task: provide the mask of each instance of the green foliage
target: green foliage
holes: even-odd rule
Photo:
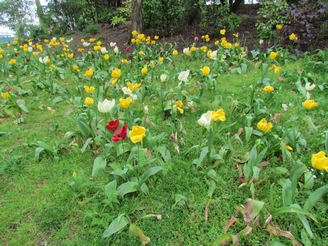
[[[201,3],[200,6],[200,26],[204,31],[205,32],[211,35],[219,35],[221,29],[225,29],[229,31],[232,30],[237,27],[241,24],[241,19],[235,14],[230,12],[230,10],[229,5],[216,4],[218,3],[216,1],[215,4],[207,5],[205,3]]]
[[[258,12],[259,16],[259,20],[258,18],[256,25],[255,24],[256,28],[259,32],[259,37],[262,38],[270,38],[270,39],[276,36],[275,32],[276,28],[277,25],[281,25],[288,24],[290,19],[290,18],[289,14],[285,14],[288,7],[287,1],[283,0],[276,1],[272,0],[267,0],[269,1],[260,1],[260,8]]]
[[[171,35],[181,28],[186,25],[186,20],[183,19],[183,14],[185,10],[184,1],[164,0],[156,1],[158,0],[144,0],[143,3],[143,22],[145,27],[153,29],[162,36]]]
[[[87,25],[83,31],[85,34],[89,34],[93,35],[97,33],[99,31],[100,27],[100,25],[96,24],[90,24],[88,25]]]
[[[328,23],[327,19],[328,13],[328,2],[325,0],[321,1],[309,0],[300,0],[297,4],[293,4],[286,10],[286,14],[290,16],[290,23],[284,27],[281,37],[282,41],[285,45],[290,45],[296,50],[303,51],[307,50],[318,37],[323,37],[327,36],[327,27]],[[289,36],[293,33],[297,36],[297,40],[290,40]]]
[[[126,19],[124,17],[120,16],[114,16],[111,21],[111,25],[114,27],[118,26],[122,24],[125,24],[126,23]]]

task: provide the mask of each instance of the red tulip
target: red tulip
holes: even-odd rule
[[[127,131],[128,127],[129,126],[125,125],[117,131],[112,138],[113,143],[114,142],[118,142],[121,141],[125,139],[127,135]]]
[[[113,120],[107,123],[109,124],[106,125],[106,129],[113,132],[116,131],[117,127],[118,129],[119,124],[119,120]]]

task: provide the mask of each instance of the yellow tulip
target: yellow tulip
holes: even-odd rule
[[[7,99],[9,98],[10,94],[7,92],[2,93],[0,94],[2,98]]]
[[[278,53],[279,52],[274,52],[272,51],[269,56],[270,59],[273,60],[277,57]]]
[[[146,66],[145,66],[141,69],[141,73],[144,75],[146,75],[148,72],[148,70]]]
[[[120,78],[121,76],[121,69],[117,68],[115,68],[112,72],[111,74],[112,78],[116,79],[116,80]]]
[[[15,59],[11,59],[8,63],[11,65],[15,65],[16,64],[16,60]]]
[[[218,111],[212,111],[211,120],[214,121],[225,121],[226,119],[225,113],[223,109],[219,109]]]
[[[293,32],[290,36],[289,34],[289,38],[292,42],[294,40],[298,40],[298,38]]]
[[[173,57],[174,56],[178,55],[178,50],[173,50],[172,55],[173,53]]]
[[[85,72],[84,76],[86,77],[90,77],[88,78],[92,77],[94,72],[92,68],[90,68]]]
[[[210,68],[207,66],[205,66],[201,69],[200,69],[202,72],[204,76],[208,76],[210,72]]]
[[[142,141],[142,140],[146,135],[146,129],[144,127],[138,126],[133,126],[131,131],[129,133],[130,139],[133,143],[137,143]]]
[[[259,129],[266,132],[267,131],[271,130],[273,126],[271,122],[267,122],[267,121],[264,117],[257,125],[258,129]]]
[[[270,86],[265,86],[263,89],[264,91],[269,93],[270,92],[274,91],[274,87]]]
[[[105,60],[109,60],[110,56],[107,54],[105,54],[104,57]]]
[[[276,25],[277,30],[281,30],[283,26],[282,24],[277,24],[279,25]]]
[[[127,82],[127,85],[131,92],[132,91],[133,92],[137,90],[142,84],[141,83],[133,84],[131,82]]]
[[[326,157],[326,153],[323,151],[321,151],[316,154],[312,154],[312,158],[311,162],[313,167],[319,170],[326,170],[327,173],[328,171],[328,158]]]
[[[132,101],[133,100],[129,97],[125,99],[121,98],[119,99],[120,107],[124,108],[125,109],[129,108],[130,105]]]
[[[89,106],[93,105],[94,101],[93,98],[87,97],[86,96],[85,102],[84,100],[85,105]]]
[[[318,103],[313,100],[306,100],[303,104],[303,106],[307,109],[311,109],[318,106]]]
[[[90,87],[86,85],[84,85],[84,88],[87,93],[92,93],[95,89],[95,87],[94,86],[90,86]]]
[[[221,29],[220,32],[221,35],[225,35],[226,31],[225,29]]]

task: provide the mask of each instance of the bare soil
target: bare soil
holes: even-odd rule
[[[236,13],[242,20],[241,25],[232,31],[226,33],[226,37],[228,41],[232,41],[234,33],[238,33],[241,44],[249,50],[259,49],[259,50],[264,51],[268,48],[278,44],[280,38],[274,39],[265,39],[260,46],[260,40],[255,25],[258,18],[257,10],[258,12],[259,5],[255,4],[246,4],[240,6]],[[123,51],[128,47],[133,50],[133,45],[130,44],[131,34],[132,28],[131,23],[128,23],[117,27],[112,27],[107,24],[102,24],[100,30],[95,34],[91,36],[78,31],[73,34],[68,36],[68,38],[74,38],[73,46],[78,46],[81,38],[98,37],[102,36],[104,38],[103,43],[107,48],[110,42],[115,42],[121,51]],[[200,38],[196,45],[200,46],[205,44],[201,39],[201,36],[206,34],[199,26],[197,22],[192,25],[186,26],[186,28],[177,33],[173,36],[169,37],[160,37],[159,42],[168,42],[177,44],[179,50],[189,46],[193,43],[195,37]],[[326,49],[328,41],[327,39],[320,39],[310,49]],[[142,32],[148,36],[154,37],[157,33],[150,29],[147,29]],[[210,47],[214,45],[215,40],[222,38],[218,36],[219,37],[210,37],[211,41],[205,45],[210,46]]]

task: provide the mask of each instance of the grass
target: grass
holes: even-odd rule
[[[106,62],[98,51],[89,56],[86,51],[70,60],[61,48],[47,48],[41,55],[50,54],[51,63],[47,65],[41,63],[29,53],[19,50],[16,67],[8,65],[8,61],[13,58],[13,50],[3,47],[4,55],[1,66],[0,89],[4,94],[6,85],[11,86],[10,99],[3,99],[0,103],[0,164],[0,202],[2,209],[0,216],[0,245],[139,245],[141,239],[150,238],[150,245],[219,245],[222,234],[230,239],[249,225],[253,230],[240,235],[241,245],[261,245],[277,241],[289,246],[292,240],[283,236],[280,230],[289,231],[294,239],[306,245],[324,245],[327,238],[324,232],[328,222],[326,218],[327,196],[323,193],[310,211],[306,212],[307,222],[313,233],[312,239],[295,213],[285,213],[274,216],[269,224],[280,229],[274,232],[263,224],[277,208],[298,204],[302,208],[307,204],[308,198],[317,189],[326,185],[325,173],[311,168],[311,155],[325,149],[327,125],[327,85],[325,81],[327,61],[324,51],[298,59],[287,51],[274,47],[267,52],[252,58],[242,57],[242,50],[235,48],[231,50],[218,46],[218,58],[224,54],[230,58],[213,62],[200,49],[188,57],[183,54],[173,56],[159,45],[152,46],[140,45],[135,50],[136,60],[130,59],[131,54],[109,52],[111,59]],[[116,118],[129,125],[130,132],[133,125],[140,125],[146,127],[146,136],[141,143],[133,144],[128,138],[124,140],[126,150],[121,143],[111,143],[111,132],[103,130],[108,121]],[[227,119],[223,122],[212,122],[213,140],[212,158],[208,160],[208,154],[202,157],[209,145],[209,130],[196,123],[203,113],[223,108]],[[119,185],[140,181],[147,169],[160,166],[160,171],[149,176],[145,182],[148,192],[144,186],[138,190],[121,195],[119,189],[108,188],[114,180]],[[118,98],[125,97],[119,88],[129,81],[143,83],[135,93],[138,97],[126,111],[119,107]],[[120,215],[141,229],[145,236],[139,231],[136,236],[129,232],[129,225],[108,237],[101,236],[111,223]],[[243,207],[249,197],[264,204],[251,222],[245,223]],[[257,154],[267,149],[259,164],[259,176],[252,172],[248,178],[245,167],[253,156],[252,149],[256,149]],[[316,83],[316,88],[311,92],[311,98],[320,103],[318,107],[307,111],[302,105],[306,98],[304,92],[306,82]],[[97,103],[105,98],[116,98],[116,105],[110,113],[102,114],[97,111]],[[292,180],[296,164],[306,168],[297,176],[296,190],[286,189],[287,180]],[[263,118],[273,122],[273,128],[267,133],[257,129],[257,123]],[[86,120],[92,131],[85,135],[77,125],[78,116]],[[115,87],[111,83],[111,71],[117,67],[121,68],[122,74]],[[191,73],[187,83],[179,85],[178,74],[188,69]],[[272,62],[267,56],[274,49],[284,55]],[[103,158],[106,164],[104,168],[96,168],[97,174],[92,175],[99,157]],[[82,75],[91,66],[96,72],[89,80]],[[182,100],[184,114],[171,106],[178,100]],[[88,108],[84,103],[85,96],[94,97],[94,104]],[[206,65],[210,66],[211,71],[208,77],[202,75],[200,69]],[[279,74],[267,70],[273,63],[282,68]],[[83,90],[83,85],[96,86],[95,92],[88,94]],[[281,148],[281,139],[291,146],[294,151],[286,151]],[[224,229],[233,216],[238,220],[230,226],[227,235]],[[265,85],[274,85],[274,91],[270,94],[262,90]],[[24,99],[28,113],[14,103]],[[305,183],[305,172],[309,172],[313,185]],[[160,76],[163,72],[169,76],[165,83],[160,83]],[[148,64],[148,74],[141,75],[141,68]],[[76,72],[71,68],[73,64],[78,64],[82,72]],[[286,202],[284,192],[293,197],[291,203]],[[198,96],[204,83],[206,87],[202,98]],[[121,64],[121,57],[131,60],[128,64]],[[157,56],[166,56],[163,63],[157,61]],[[138,55],[141,48],[147,53],[145,57]],[[48,69],[51,64],[58,66],[52,71]],[[316,216],[317,222],[309,218],[310,214]],[[284,111],[281,104],[287,104],[288,110]],[[39,155],[35,154],[38,148],[43,148]],[[28,56],[31,62],[24,62]],[[172,141],[172,134],[178,138]]]

